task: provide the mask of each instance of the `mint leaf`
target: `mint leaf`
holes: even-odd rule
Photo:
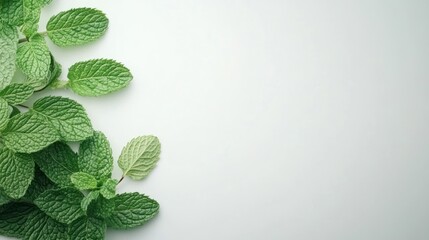
[[[48,190],[39,195],[39,196],[34,202],[42,211],[59,222],[67,224],[71,223],[78,218],[84,215],[84,213],[81,208],[80,204],[84,196],[81,192],[75,189],[71,188],[64,188],[62,189],[54,189]]]
[[[18,46],[17,55],[17,65],[28,78],[29,79],[45,79],[48,77],[50,68],[51,60],[51,56],[49,50],[44,42],[36,38],[35,40],[31,40],[28,42],[23,43]]]
[[[87,211],[88,207],[92,202],[98,198],[100,194],[99,191],[91,191],[85,196],[81,202],[81,209],[85,212]]]
[[[2,206],[10,202],[12,199],[4,194],[0,192],[0,206]]]
[[[43,150],[34,154],[34,158],[37,164],[50,180],[62,187],[66,187],[73,186],[70,177],[73,173],[79,171],[77,159],[77,154],[73,152],[71,148],[65,143],[61,142],[56,142]]]
[[[0,213],[0,234],[5,235],[10,237],[23,238],[25,235],[26,229],[28,224],[28,220],[29,216],[33,214],[38,209],[33,205],[25,203],[9,203],[5,208],[5,210]]]
[[[113,160],[112,151],[109,143],[107,139],[103,133],[99,132],[95,132],[94,135],[81,143],[79,150],[78,164],[81,171],[92,175],[98,178],[106,177],[110,177],[112,172],[113,164]]]
[[[52,189],[56,187],[54,183],[48,179],[44,173],[38,168],[36,167],[35,175],[33,180],[27,190],[27,191],[23,197],[22,200],[33,202],[40,194],[50,189]]]
[[[132,79],[132,76],[129,70],[122,64],[110,59],[97,59],[77,63],[70,67],[68,75],[70,88],[76,93],[83,96],[98,96],[107,94],[121,89],[127,86]]]
[[[107,179],[101,187],[100,189],[100,193],[107,199],[110,199],[115,197],[116,193],[116,187],[118,183],[118,181],[114,179]]]
[[[21,26],[23,23],[23,7],[22,9],[23,0],[1,0],[0,3],[1,7],[0,8],[0,17],[2,21],[14,26]]]
[[[93,217],[89,217],[85,216],[78,219],[71,224],[70,223],[69,230],[69,235],[71,239],[78,239],[103,240],[104,238],[105,233],[106,229],[106,224],[104,220]]]
[[[92,214],[93,215],[104,219],[107,218],[114,212],[115,208],[115,202],[113,198],[111,199],[106,199],[105,197],[101,196],[100,195],[97,200],[92,203],[88,211],[88,214]]]
[[[0,63],[1,61],[0,68],[0,89],[2,89],[9,84],[12,80],[15,70],[16,55],[18,40],[18,32],[16,28],[9,25],[0,21]],[[1,6],[0,9],[3,9],[3,6]]]
[[[97,179],[93,176],[89,174],[82,172],[76,172],[71,175],[71,181],[77,189],[82,190],[89,190],[97,188],[97,183],[98,185]]]
[[[40,0],[19,0],[22,1],[22,4],[23,24],[21,28],[21,31],[28,37],[30,37],[38,31],[38,23],[40,18],[41,10],[41,5]]]
[[[142,136],[133,139],[126,145],[122,151],[118,161],[120,167],[123,171],[125,175],[137,180],[142,179],[148,175],[151,170],[155,167],[156,163],[159,159],[160,151],[160,144],[158,138],[154,136]]]
[[[126,229],[138,226],[143,224],[154,217],[157,213],[159,209],[159,205],[156,201],[149,198],[141,194],[137,193],[126,193],[118,195],[114,198],[115,206],[115,210],[106,220],[109,227],[120,229]]]
[[[71,99],[55,96],[50,96],[39,99],[35,102],[32,109],[35,113],[39,114],[47,119],[57,130],[63,141],[80,141],[92,136],[93,132],[91,123],[82,105]]]
[[[12,198],[18,199],[24,195],[32,180],[34,176],[34,168],[35,164],[30,155],[24,154],[14,153],[13,151],[6,149],[0,149],[0,187],[6,195]]]
[[[25,84],[18,83],[14,83],[9,85],[4,89],[0,91],[0,97],[6,100],[9,104],[14,105],[20,104],[25,102],[33,93],[33,88]]]
[[[63,240],[69,239],[67,232],[69,231],[67,225],[61,223],[53,219],[49,216],[40,210],[36,209],[30,213],[24,226],[25,226],[23,231],[24,233],[23,239],[30,240],[59,240]]]
[[[30,153],[38,151],[46,147],[56,141],[59,140],[59,136],[55,129],[49,124],[45,122],[47,121],[42,117],[28,112],[26,113],[18,114],[10,118],[9,122],[6,128],[3,132],[3,137],[5,145],[10,149],[17,152]]]
[[[5,99],[0,98],[0,131],[4,129],[6,127],[9,120],[9,115],[10,117],[11,110],[8,104]]]
[[[47,32],[50,39],[57,45],[61,47],[79,45],[91,42],[101,37],[106,32],[108,25],[108,20],[105,15],[105,14],[98,10],[89,8],[77,8],[62,12],[61,12],[50,19],[47,24]]]

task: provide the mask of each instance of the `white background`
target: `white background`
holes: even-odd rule
[[[74,0],[70,1],[56,1],[43,12],[41,32],[49,16],[73,7],[97,7],[106,13],[111,21],[109,31],[100,41],[82,47],[62,49],[52,45],[52,51],[65,69],[61,78],[66,79],[67,68],[75,62],[95,58],[112,58],[123,62],[135,75],[129,88],[115,94],[99,98],[85,98],[66,91],[51,92],[75,98],[86,107],[95,128],[104,132],[110,140],[116,158],[128,140],[138,135],[155,134],[162,141],[162,156],[158,166],[148,178],[142,182],[124,181],[117,191],[141,191],[158,200],[161,205],[160,214],[146,226],[129,231],[108,231],[107,240],[260,240],[315,240],[359,239],[372,240],[429,240],[429,104],[429,2],[425,0],[354,0],[302,0],[292,1],[270,0],[164,0],[92,1]],[[116,168],[115,177],[121,177]]]

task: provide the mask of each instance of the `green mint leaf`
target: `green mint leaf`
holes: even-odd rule
[[[93,176],[89,174],[82,172],[76,172],[71,175],[71,181],[77,189],[82,190],[87,190],[96,189],[97,187],[97,179]]]
[[[78,219],[71,224],[70,224],[68,233],[71,239],[78,239],[99,240],[103,240],[105,235],[106,228],[106,224],[104,220],[93,217],[89,217],[85,216]]]
[[[59,140],[59,136],[57,132],[50,124],[46,123],[46,119],[36,114],[32,114],[28,112],[24,113],[18,114],[11,118],[6,128],[3,132],[3,139],[6,146],[13,151],[25,153],[30,153],[38,151]]]
[[[115,208],[115,203],[114,198],[110,199],[106,199],[105,197],[101,196],[92,203],[87,213],[104,219],[109,217],[114,212]]]
[[[118,195],[114,198],[115,205],[115,209],[113,213],[106,219],[108,226],[113,228],[120,229],[126,229],[138,226],[143,224],[153,218],[157,214],[159,209],[159,205],[156,201],[149,198],[141,194],[137,193],[126,193]]]
[[[37,164],[50,180],[62,187],[68,187],[73,185],[69,177],[74,173],[79,171],[78,165],[77,156],[67,144],[62,142],[56,142],[43,150],[33,154],[35,160]]]
[[[47,178],[45,174],[38,168],[36,166],[35,176],[22,199],[27,201],[32,202],[42,193],[50,189],[56,188],[55,184]]]
[[[0,54],[1,58],[0,71],[0,89],[2,89],[9,84],[12,80],[16,68],[15,64],[16,60],[16,55],[18,40],[18,32],[16,28],[9,25],[0,21]],[[4,8],[1,5],[0,9]]]
[[[14,199],[12,199],[6,195],[4,193],[0,192],[0,206],[2,206],[8,203],[13,200]]]
[[[159,159],[160,151],[160,144],[158,138],[154,136],[142,136],[133,139],[126,145],[122,151],[118,161],[120,167],[123,171],[124,175],[131,177],[133,179],[138,180],[142,179],[148,175],[151,170],[155,167],[156,163]]]
[[[77,8],[62,12],[52,17],[47,24],[47,32],[50,39],[57,45],[61,47],[79,45],[91,42],[101,37],[106,32],[108,25],[108,20],[105,15],[105,14],[98,10],[89,8]]]
[[[41,13],[41,2],[38,0],[19,0],[22,1],[22,4],[23,24],[21,28],[21,31],[28,37],[30,37],[38,31],[40,15]]]
[[[0,187],[7,196],[17,199],[23,196],[31,183],[33,179],[34,175],[34,169],[35,165],[31,155],[15,153],[12,151],[4,148],[0,150]]]
[[[14,26],[21,26],[23,23],[23,7],[22,9],[23,0],[1,0],[0,3],[1,7],[0,8],[0,18],[2,21]]]
[[[116,187],[118,183],[118,181],[114,179],[107,179],[101,187],[100,190],[100,194],[102,194],[106,199],[110,199],[115,197],[116,193]]]
[[[98,179],[104,177],[110,177],[112,172],[113,164],[113,160],[112,151],[109,143],[107,139],[103,133],[99,132],[95,132],[93,136],[82,142],[79,149],[78,163],[80,171],[85,172],[94,176],[97,176]]]
[[[33,105],[32,111],[46,118],[57,130],[63,141],[81,141],[93,135],[93,131],[91,123],[82,105],[71,99],[57,96],[49,96],[37,100]]]
[[[129,70],[122,64],[110,59],[97,59],[77,63],[70,67],[68,75],[69,83],[70,88],[76,93],[83,96],[98,96],[107,94],[121,89],[127,86],[132,79],[132,75]]]
[[[9,117],[12,109],[9,106],[6,100],[0,98],[0,131],[4,129],[6,127],[9,120]]]
[[[49,50],[44,42],[39,40],[30,40],[30,42],[21,43],[18,47],[17,54],[17,65],[27,77],[29,79],[45,79],[49,76],[51,63],[51,56]]]
[[[11,109],[10,117],[12,117],[20,113],[21,113],[19,109],[17,107],[13,106],[11,106],[12,110]]]
[[[23,239],[30,240],[64,240],[69,239],[68,234],[68,228],[66,224],[63,224],[55,220],[40,210],[37,209],[33,211],[29,215],[25,224],[24,231],[24,235]]]
[[[6,100],[9,104],[14,105],[20,104],[25,102],[33,93],[33,88],[26,84],[16,83],[14,83],[9,85],[4,89],[0,91],[0,97]]]
[[[36,211],[38,211],[36,207],[32,205],[25,203],[11,203],[5,206],[5,210],[0,213],[0,234],[5,235],[11,237],[20,238],[24,238],[28,222],[28,218]]]
[[[85,212],[87,211],[88,207],[92,202],[98,198],[100,194],[99,191],[91,191],[85,196],[81,202],[81,209]]]
[[[71,188],[63,188],[61,189],[54,189],[48,190],[39,195],[39,196],[34,202],[38,208],[57,221],[62,223],[69,224],[78,218],[84,215],[84,213],[81,208],[81,202],[84,196],[81,192],[75,189]]]

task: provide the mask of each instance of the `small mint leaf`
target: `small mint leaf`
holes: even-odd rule
[[[25,102],[33,93],[33,88],[26,84],[18,83],[13,83],[7,86],[6,87],[6,88],[0,91],[0,97],[6,100],[9,104],[14,105],[20,104]]]
[[[42,80],[46,79],[49,75],[51,62],[51,56],[49,50],[44,42],[35,37],[35,41],[30,39],[30,42],[21,43],[18,47],[17,54],[17,65],[27,77],[29,80],[33,79]]]
[[[81,172],[84,172],[97,177],[99,179],[103,177],[110,177],[112,172],[113,164],[113,160],[112,151],[109,143],[107,139],[103,133],[99,132],[95,132],[93,136],[89,138],[82,142],[79,149],[78,162],[79,168]]]
[[[118,181],[114,179],[107,179],[101,187],[100,189],[100,193],[107,199],[110,199],[115,197],[116,193],[116,187],[118,183]]]
[[[93,176],[89,174],[82,172],[76,172],[71,175],[71,181],[77,189],[82,190],[89,190],[97,188],[97,179]]]

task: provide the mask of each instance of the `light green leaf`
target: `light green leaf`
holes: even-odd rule
[[[115,197],[116,193],[116,187],[118,183],[118,181],[114,179],[107,179],[104,183],[100,189],[100,193],[107,199],[111,199],[111,198]]]
[[[123,171],[124,175],[131,177],[133,179],[138,180],[142,179],[147,176],[154,167],[159,159],[160,151],[160,144],[158,138],[154,136],[141,136],[131,140],[124,148],[122,151],[118,161],[120,167]]]
[[[3,235],[10,236],[8,237],[22,238],[25,236],[28,223],[29,216],[33,215],[33,212],[38,211],[36,207],[32,205],[25,203],[11,203],[5,206],[5,210],[0,213],[0,234]]]
[[[3,132],[3,137],[5,145],[10,149],[17,152],[30,153],[38,151],[59,140],[59,136],[57,132],[50,124],[46,123],[46,119],[42,117],[28,112],[26,113],[18,114],[10,118],[9,122],[6,128]]]
[[[56,142],[43,150],[38,152],[34,154],[34,158],[37,164],[50,180],[62,187],[66,187],[73,186],[70,177],[73,173],[79,171],[77,159],[77,154],[73,152],[71,148],[65,143],[61,142]]]
[[[93,136],[82,142],[80,146],[79,151],[78,163],[80,171],[85,172],[92,175],[97,177],[99,179],[103,177],[110,177],[112,172],[113,164],[113,160],[112,151],[109,143],[107,139],[103,133],[99,132],[95,132]]]
[[[104,220],[93,217],[89,217],[85,216],[78,219],[71,224],[70,223],[69,230],[69,235],[71,239],[75,239],[96,240],[103,240],[105,235],[106,228],[106,224]]]
[[[9,25],[0,21],[0,89],[2,89],[9,84],[12,80],[16,68],[15,64],[16,60],[16,55],[18,40],[18,32],[16,28]],[[4,8],[1,5],[0,9]]]
[[[69,224],[78,218],[84,215],[80,204],[84,196],[81,192],[75,189],[71,188],[64,188],[60,189],[54,189],[48,190],[39,195],[39,196],[34,202],[39,208],[41,210],[54,219],[62,223]]]
[[[33,105],[32,111],[46,118],[56,129],[61,137],[62,140],[67,141],[81,141],[93,135],[93,131],[91,123],[82,105],[71,99],[57,96],[49,96],[37,100]]]
[[[82,172],[76,172],[71,175],[71,181],[77,189],[82,190],[89,190],[97,188],[97,183],[98,185],[97,179],[93,176],[89,174]]]
[[[1,97],[6,100],[9,104],[14,105],[20,104],[25,102],[33,93],[33,88],[29,86],[26,84],[17,83],[13,83],[9,85],[4,89],[0,91],[0,97]]]
[[[115,204],[115,209],[113,213],[106,219],[108,226],[113,228],[120,229],[126,229],[138,226],[143,224],[153,218],[157,214],[159,209],[159,205],[156,201],[149,198],[141,194],[137,193],[126,193],[118,195],[114,198]]]
[[[77,8],[62,12],[52,17],[47,24],[47,32],[50,39],[57,45],[61,47],[79,45],[91,42],[101,37],[106,32],[108,25],[108,20],[105,15],[105,14],[98,10],[89,8]]]
[[[25,225],[24,235],[23,239],[30,240],[69,240],[68,232],[68,228],[66,224],[63,224],[55,220],[40,210],[37,209],[29,215]]]
[[[30,39],[30,42],[21,43],[18,47],[17,54],[17,65],[27,77],[29,79],[40,79],[42,80],[48,78],[50,72],[51,60],[51,56],[49,50],[46,45],[43,41],[36,37],[34,40]]]
[[[129,70],[122,64],[110,59],[97,59],[77,63],[70,67],[68,75],[69,83],[70,88],[76,93],[83,96],[98,96],[107,94],[121,89],[127,86],[132,79],[132,75]]]
[[[7,149],[0,149],[0,187],[7,196],[17,199],[23,196],[31,183],[33,179],[34,175],[34,169],[35,165],[33,160],[31,156],[26,154],[19,154]]]
[[[98,198],[100,194],[99,191],[91,191],[85,196],[81,202],[81,209],[85,212],[87,211],[88,207],[92,202]]]
[[[0,97],[0,131],[4,129],[6,127],[9,120],[9,117],[12,109],[9,106],[7,102],[7,101]]]
[[[40,17],[41,11],[41,4],[40,0],[19,0],[22,1],[22,2],[23,24],[21,28],[21,31],[28,37],[30,37],[38,31],[38,25]]]

